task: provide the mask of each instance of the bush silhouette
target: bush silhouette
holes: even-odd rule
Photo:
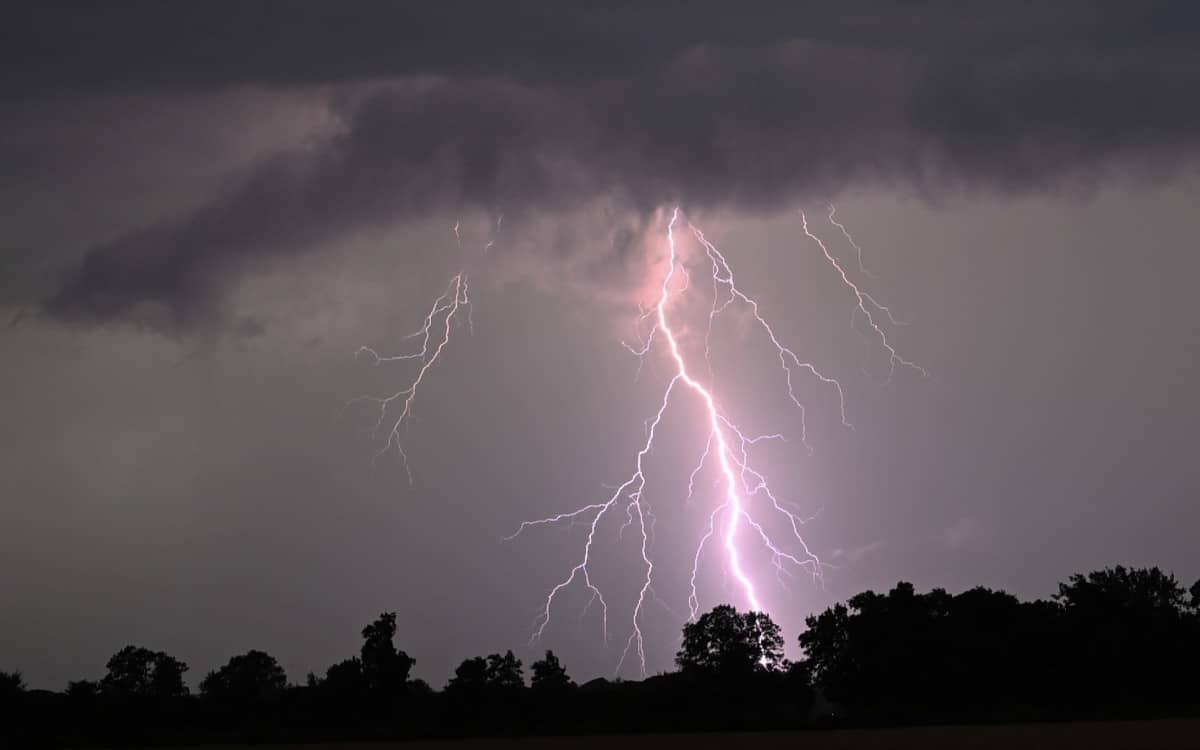
[[[208,674],[200,684],[201,694],[209,698],[225,702],[244,703],[268,700],[278,697],[286,687],[287,681],[285,672],[274,658],[262,651],[252,650],[244,654],[232,657],[227,664]]]
[[[104,695],[127,698],[169,698],[187,695],[189,691],[183,680],[183,675],[188,669],[187,665],[163,652],[130,645],[125,647],[112,656],[106,664],[107,673],[100,682],[100,690]]]

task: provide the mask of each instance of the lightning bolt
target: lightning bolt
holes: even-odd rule
[[[747,534],[765,549],[781,582],[789,566],[807,570],[819,580],[824,565],[807,544],[800,530],[807,520],[772,491],[765,474],[753,466],[749,453],[760,441],[784,439],[780,434],[748,436],[727,416],[711,385],[704,384],[688,365],[668,312],[671,299],[687,291],[691,281],[676,248],[676,230],[681,214],[676,207],[667,226],[668,265],[654,305],[642,311],[638,324],[650,324],[649,332],[640,346],[623,345],[641,359],[662,341],[672,370],[657,411],[649,421],[645,441],[635,455],[633,472],[605,501],[582,506],[573,511],[524,522],[507,539],[511,540],[532,527],[587,520],[588,532],[581,558],[547,594],[530,640],[540,639],[550,622],[556,596],[579,580],[591,594],[587,607],[600,602],[606,643],[608,639],[609,608],[601,590],[596,586],[590,569],[600,523],[606,515],[621,507],[627,515],[617,534],[633,527],[640,534],[640,559],[645,571],[632,612],[629,635],[616,670],[634,653],[643,676],[647,672],[642,620],[648,597],[653,597],[654,564],[650,555],[649,508],[643,495],[646,482],[645,457],[652,451],[661,421],[677,392],[689,391],[700,406],[706,437],[705,447],[688,479],[688,503],[694,495],[696,477],[714,458],[720,475],[721,500],[708,515],[706,528],[695,549],[689,586],[688,609],[693,621],[700,611],[697,584],[702,556],[712,540],[719,538],[727,567],[750,610],[763,610],[758,590],[743,566],[739,540]],[[842,424],[852,430],[846,416],[844,391],[839,380],[826,375],[783,344],[756,301],[737,286],[729,261],[697,226],[687,224],[711,265],[713,296],[704,343],[708,381],[712,383],[711,336],[713,323],[725,310],[740,302],[775,349],[789,399],[800,412],[802,444],[809,449],[803,404],[795,391],[792,379],[801,372],[836,392]],[[815,242],[857,302],[856,307],[877,334],[895,366],[899,364],[925,371],[899,355],[874,317],[880,313],[893,323],[890,311],[853,283],[820,239],[809,231],[806,217],[802,214],[803,233]],[[783,517],[789,531],[786,547],[771,536],[749,506],[759,499],[764,511]]]
[[[413,481],[411,468],[401,440],[401,431],[412,414],[412,408],[419,389],[426,376],[436,363],[450,340],[453,319],[460,309],[466,308],[470,327],[471,307],[467,277],[461,272],[452,277],[445,291],[436,299],[418,330],[406,336],[405,340],[420,339],[420,350],[402,354],[382,355],[372,347],[362,346],[356,351],[355,358],[369,357],[375,367],[387,363],[418,361],[420,365],[415,375],[406,385],[386,396],[360,396],[349,403],[369,402],[377,405],[379,414],[372,434],[377,437],[384,426],[390,424],[386,442],[374,457],[373,461],[394,448],[401,458],[410,486]],[[398,403],[400,407],[398,414],[393,407]],[[434,334],[440,328],[440,334]]]
[[[588,530],[580,558],[548,592],[534,621],[531,643],[541,638],[550,624],[558,595],[577,583],[590,595],[579,619],[598,604],[605,643],[610,643],[610,605],[592,572],[602,521],[612,513],[625,515],[617,531],[619,540],[631,529],[636,535],[642,575],[628,625],[629,630],[615,671],[635,656],[642,675],[646,675],[646,648],[642,628],[647,604],[652,601],[671,611],[654,590],[653,536],[655,516],[644,494],[647,481],[646,457],[653,451],[664,417],[675,401],[687,397],[699,408],[697,423],[705,434],[704,447],[689,475],[685,504],[692,505],[698,477],[707,466],[716,465],[720,494],[706,521],[693,553],[688,589],[688,619],[695,621],[701,608],[697,584],[702,560],[710,547],[719,543],[725,567],[750,610],[763,611],[760,589],[742,564],[748,552],[739,546],[748,540],[770,560],[780,585],[795,570],[805,570],[819,583],[826,565],[808,546],[801,529],[811,519],[803,517],[795,505],[774,493],[764,472],[752,462],[752,450],[761,442],[786,440],[782,434],[748,435],[731,419],[715,389],[711,340],[715,321],[730,308],[744,309],[774,350],[787,397],[799,413],[800,443],[811,454],[804,405],[796,392],[795,379],[805,376],[836,395],[841,424],[850,431],[843,385],[784,344],[756,299],[739,288],[727,257],[693,224],[686,225],[708,263],[714,293],[704,335],[703,380],[685,355],[669,308],[692,289],[690,274],[678,251],[676,233],[682,219],[676,207],[666,227],[667,265],[653,304],[639,308],[638,332],[647,331],[637,346],[621,343],[639,359],[638,374],[653,351],[662,353],[671,370],[655,413],[646,421],[645,438],[633,456],[633,471],[603,499],[572,510],[520,523],[506,542],[540,526],[583,525]],[[395,448],[412,483],[412,475],[401,437],[420,387],[449,342],[454,318],[465,308],[468,326],[472,312],[465,273],[459,272],[432,305],[421,326],[404,340],[420,340],[419,350],[385,356],[367,345],[359,348],[355,357],[369,357],[374,365],[402,362],[420,363],[414,375],[390,395],[358,397],[378,407],[375,435],[386,429],[387,439],[375,459]],[[817,248],[853,300],[851,326],[862,317],[871,336],[889,354],[889,380],[900,366],[928,375],[925,369],[897,353],[883,325],[900,325],[889,310],[851,279],[841,263],[809,228],[806,214],[800,212],[802,232]],[[858,253],[860,273],[870,276],[862,264],[862,251],[829,205],[828,218]],[[765,525],[768,517],[787,531],[783,538],[774,538]],[[452,229],[461,247],[458,222]],[[498,234],[504,217],[500,215],[494,230]]]

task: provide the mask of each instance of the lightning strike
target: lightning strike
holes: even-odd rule
[[[373,462],[394,448],[400,457],[411,486],[413,479],[411,469],[401,438],[401,431],[412,414],[412,408],[419,389],[426,376],[436,363],[450,340],[453,320],[459,310],[465,308],[468,316],[468,325],[473,327],[467,277],[461,272],[451,278],[446,290],[436,299],[418,330],[406,336],[405,340],[420,339],[421,345],[419,350],[404,354],[382,355],[372,347],[362,346],[356,351],[356,359],[367,355],[375,366],[394,362],[419,361],[420,365],[413,379],[405,386],[387,396],[360,396],[349,403],[367,402],[377,404],[378,416],[373,432],[376,438],[386,424],[390,424],[386,442],[373,458]],[[435,338],[435,327],[441,328],[441,332],[432,348],[431,343]],[[401,403],[399,413],[395,413],[393,407],[397,402]]]
[[[804,376],[835,394],[842,426],[851,431],[843,385],[784,344],[756,301],[738,286],[726,256],[693,223],[686,224],[708,263],[713,297],[703,338],[703,381],[685,355],[668,307],[692,288],[691,277],[675,245],[680,212],[676,207],[666,227],[667,265],[653,305],[639,306],[638,333],[645,336],[636,344],[620,343],[639,360],[635,382],[651,352],[662,351],[671,371],[655,413],[646,422],[644,440],[634,455],[632,473],[603,500],[542,518],[523,521],[505,542],[542,526],[586,526],[587,534],[580,558],[548,593],[534,621],[530,643],[540,640],[551,622],[556,599],[565,589],[579,583],[589,595],[579,621],[598,603],[604,643],[610,643],[610,604],[591,573],[601,522],[614,511],[625,514],[616,534],[620,540],[628,530],[637,535],[638,561],[643,569],[616,672],[634,655],[642,675],[646,675],[646,647],[642,629],[647,602],[653,601],[672,612],[654,589],[655,564],[651,553],[656,518],[644,494],[647,482],[646,457],[653,451],[665,414],[674,402],[687,396],[700,409],[697,422],[705,432],[704,448],[687,478],[686,506],[694,503],[697,479],[707,466],[715,466],[720,494],[693,552],[687,599],[689,621],[698,618],[700,603],[698,581],[702,560],[713,543],[721,545],[723,564],[750,610],[763,611],[760,590],[743,564],[751,543],[771,563],[778,583],[786,590],[786,577],[801,569],[820,583],[826,564],[809,548],[801,529],[807,522],[796,505],[776,495],[765,473],[752,462],[753,448],[764,441],[785,441],[784,434],[747,435],[730,417],[716,392],[712,358],[712,333],[715,321],[731,307],[744,309],[776,354],[787,398],[799,413],[800,443],[811,455],[804,405],[796,391],[796,378]],[[387,439],[375,458],[395,448],[412,483],[412,473],[400,438],[422,383],[448,345],[455,316],[465,307],[469,327],[472,313],[465,273],[453,275],[445,291],[435,300],[421,326],[404,340],[420,340],[419,350],[386,356],[365,345],[355,355],[369,357],[374,365],[412,361],[420,364],[410,381],[389,395],[359,397],[378,406],[374,435],[386,428]],[[805,213],[800,212],[802,231],[817,246],[853,299],[851,326],[860,316],[889,357],[889,380],[900,366],[928,375],[923,368],[898,354],[882,324],[899,325],[890,310],[857,285],[822,240],[810,231]],[[830,206],[828,217],[857,252],[861,274],[871,276],[862,264],[862,251]],[[788,532],[777,540],[764,524],[769,517]],[[452,228],[461,248],[460,224]],[[496,220],[495,233],[499,233],[503,215]],[[482,250],[493,246],[495,234]]]
[[[842,426],[853,429],[846,416],[845,395],[840,381],[823,373],[782,342],[754,299],[738,288],[727,257],[694,225],[687,225],[709,260],[714,296],[704,337],[704,361],[708,384],[700,380],[687,362],[668,312],[670,301],[690,289],[690,277],[679,256],[675,236],[681,213],[675,208],[667,227],[668,266],[653,306],[641,309],[637,325],[650,328],[639,345],[621,344],[642,362],[661,341],[672,369],[656,414],[649,420],[644,443],[636,453],[633,474],[603,502],[589,504],[569,512],[521,523],[509,541],[532,527],[591,519],[581,558],[548,593],[535,624],[532,640],[540,639],[550,622],[556,596],[579,580],[591,594],[587,607],[598,601],[602,609],[604,640],[608,642],[609,606],[589,571],[601,519],[617,508],[623,508],[626,516],[618,531],[619,538],[631,527],[639,533],[640,561],[645,570],[629,624],[629,633],[616,670],[634,653],[643,676],[646,672],[645,640],[642,630],[642,619],[648,597],[659,599],[653,589],[654,571],[647,518],[652,516],[643,494],[646,483],[645,457],[652,451],[661,421],[677,392],[687,391],[700,403],[706,438],[704,449],[688,477],[687,504],[695,497],[697,476],[714,458],[720,474],[721,500],[707,516],[707,524],[693,554],[688,599],[689,620],[696,620],[700,606],[697,581],[703,556],[711,541],[719,539],[725,563],[749,609],[762,611],[759,591],[743,564],[742,536],[756,540],[770,559],[781,585],[791,569],[805,569],[818,581],[825,565],[806,543],[801,528],[806,522],[792,505],[776,496],[764,473],[751,464],[751,448],[761,441],[785,439],[781,434],[748,436],[726,414],[712,387],[711,341],[713,322],[735,303],[745,308],[776,351],[789,400],[799,410],[802,444],[810,452],[803,404],[795,390],[794,379],[801,372],[836,393]],[[899,355],[872,314],[881,314],[894,324],[890,310],[856,286],[809,227],[802,213],[803,232],[820,246],[826,259],[854,295],[857,308],[877,334],[895,367],[900,364],[925,373],[922,368]],[[786,545],[772,537],[749,505],[759,503],[763,512],[782,518],[789,532]]]

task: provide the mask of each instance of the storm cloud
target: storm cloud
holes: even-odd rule
[[[248,269],[326,248],[352,232],[444,213],[474,211],[503,216],[514,233],[538,217],[566,215],[599,198],[638,216],[675,201],[692,210],[765,214],[851,188],[901,184],[933,198],[962,189],[1017,192],[1083,185],[1102,177],[1161,178],[1189,168],[1200,142],[1200,12],[1190,3],[1078,4],[922,2],[852,6],[708,3],[612,4],[580,10],[562,3],[486,4],[444,3],[431,8],[361,3],[334,15],[319,3],[207,4],[180,10],[152,4],[81,10],[52,4],[29,9],[33,32],[8,38],[1,79],[17,103],[87,94],[100,111],[133,94],[173,107],[180,98],[248,87],[299,90],[326,106],[335,125],[299,146],[285,147],[249,165],[198,208],[88,246],[41,308],[53,317],[92,324],[137,319],[163,331],[184,332],[219,321],[227,292]],[[54,163],[54,143],[46,142],[45,164]],[[24,169],[36,169],[36,156],[25,156]],[[581,254],[606,251],[583,242]]]
[[[801,576],[777,586],[769,554],[749,538],[744,559],[794,656],[805,617],[866,589],[990,587],[1045,598],[1069,575],[1115,564],[1163,567],[1189,583],[1200,576],[1200,474],[1196,468],[1200,331],[1196,318],[1200,17],[1197,2],[528,2],[21,2],[0,6],[0,444],[0,667],[46,689],[102,675],[108,656],[131,642],[184,659],[196,680],[247,648],[269,649],[295,681],[358,652],[361,628],[385,610],[402,612],[397,644],[419,660],[414,675],[440,688],[464,657],[514,649],[528,663],[552,647],[578,682],[613,674],[646,567],[620,516],[597,537],[596,575],[612,605],[611,642],[583,587],[566,590],[543,640],[523,650],[549,590],[577,564],[587,524],[538,528],[504,543],[520,523],[606,499],[631,471],[671,372],[665,350],[633,358],[639,302],[649,301],[664,243],[665,213],[676,201],[719,247],[783,344],[844,385],[846,430],[835,393],[816,379],[796,380],[803,413],[789,401],[776,350],[739,303],[705,328],[715,294],[702,267],[672,313],[691,363],[711,342],[709,378],[745,434],[783,434],[754,448],[778,495],[810,519],[804,541],[830,565],[822,587]],[[649,672],[670,669],[689,595],[689,576],[718,488],[686,483],[704,448],[697,401],[680,393],[647,460],[656,600],[644,611]],[[375,365],[358,347],[402,356],[452,274],[468,273],[472,305],[422,386],[403,440],[412,473],[382,448],[375,406],[356,397],[390,395],[421,367],[416,360]],[[802,230],[797,208],[853,279],[908,326],[884,327],[896,350],[931,373],[887,372],[886,353],[854,313],[855,298]],[[702,606],[742,600],[710,548],[699,581]],[[861,257],[826,215],[828,199],[861,248]]]

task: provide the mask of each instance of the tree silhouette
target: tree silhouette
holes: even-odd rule
[[[1190,606],[1188,592],[1172,577],[1156,568],[1132,569],[1118,567],[1069,577],[1052,601],[1021,602],[1007,593],[977,587],[952,597],[940,588],[921,595],[903,581],[884,596],[868,590],[805,620],[808,628],[799,638],[806,666],[824,696],[856,714],[890,719],[989,717],[996,715],[1106,715],[1184,705],[1197,692],[1190,679],[1200,661],[1200,618]]]
[[[1022,669],[1034,653],[1025,624],[1035,622],[1036,613],[1027,613],[1014,596],[980,587],[952,596],[940,588],[920,595],[909,582],[900,582],[884,596],[868,590],[805,620],[808,629],[798,637],[807,668],[827,698],[862,712],[892,716],[911,715],[930,705],[941,711],[968,711],[970,707],[1010,702],[1027,686],[1020,684]]]
[[[69,681],[65,692],[68,697],[77,700],[89,700],[93,699],[100,694],[100,686],[98,682],[90,680],[79,680],[77,681]]]
[[[806,617],[806,630],[799,635],[799,643],[807,658],[804,663],[811,679],[824,687],[828,697],[839,699],[847,693],[858,669],[851,655],[850,628],[851,612],[845,604],[838,603],[819,614]]]
[[[107,673],[100,683],[101,692],[111,696],[140,698],[167,698],[187,695],[189,691],[183,680],[183,674],[189,669],[186,664],[164,653],[130,645],[125,647],[112,656],[106,665]]]
[[[515,657],[512,651],[508,650],[503,656],[494,653],[488,657],[487,672],[487,684],[491,687],[504,690],[513,690],[525,687],[521,661]]]
[[[557,657],[552,651],[547,650],[543,659],[533,662],[531,666],[532,673],[531,686],[533,690],[544,694],[561,693],[575,686]]]
[[[356,696],[365,690],[365,681],[363,676],[362,663],[358,657],[353,657],[328,667],[325,678],[316,685],[327,693],[342,697]]]
[[[1054,598],[1064,606],[1067,627],[1073,636],[1063,647],[1070,671],[1080,679],[1075,692],[1090,704],[1115,702],[1148,706],[1170,700],[1186,690],[1186,684],[1194,679],[1185,665],[1197,658],[1196,633],[1190,613],[1189,593],[1175,578],[1157,568],[1131,569],[1118,566],[1082,575],[1072,575],[1067,583],[1061,583]]]
[[[731,605],[719,605],[693,623],[684,626],[682,646],[676,656],[676,663],[683,672],[716,674],[730,676],[783,669],[783,642],[779,627],[765,613],[755,612],[739,613]]]
[[[251,650],[244,654],[232,657],[227,664],[209,673],[200,684],[200,691],[205,697],[230,702],[252,702],[272,698],[282,693],[287,684],[286,673],[273,657],[263,651]]]
[[[867,590],[806,619],[807,629],[798,638],[805,658],[791,665],[783,659],[780,629],[765,615],[720,605],[685,627],[676,661],[681,671],[636,681],[595,679],[577,688],[552,650],[531,665],[531,688],[526,690],[522,662],[510,651],[463,660],[442,692],[409,677],[413,660],[395,647],[396,614],[385,612],[363,630],[360,654],[327,668],[322,679],[310,673],[305,686],[288,686],[281,666],[266,652],[250,650],[207,674],[199,686],[204,701],[186,698],[185,664],[163,653],[130,645],[112,656],[103,680],[69,682],[65,696],[25,690],[19,673],[0,673],[0,746],[147,746],[276,741],[375,740],[445,736],[766,729],[791,729],[819,720],[851,725],[1174,716],[1195,715],[1200,696],[1200,581],[1188,588],[1160,569],[1118,567],[1070,577],[1050,600],[1022,602],[1007,593],[976,587],[953,596],[940,588],[921,593],[904,581],[882,594]]]
[[[361,663],[362,673],[367,689],[384,693],[397,693],[403,690],[415,661],[404,652],[397,649],[393,642],[397,629],[395,612],[384,612],[374,622],[363,629],[362,634],[364,641],[361,650]]]
[[[25,689],[25,684],[21,672],[17,671],[11,672],[6,672],[0,671],[0,700],[6,700],[22,693]]]
[[[522,663],[509,649],[504,655],[492,654],[487,657],[473,657],[465,660],[456,668],[455,673],[447,685],[447,692],[460,694],[477,693],[496,690],[513,691],[524,687]]]
[[[488,684],[488,661],[483,657],[473,657],[464,660],[455,670],[455,674],[449,681],[446,687],[448,693],[455,694],[478,693],[485,689]]]
[[[1068,583],[1060,583],[1055,599],[1063,603],[1067,610],[1083,612],[1089,615],[1124,615],[1137,614],[1175,617],[1187,604],[1187,593],[1173,575],[1165,573],[1156,567],[1145,569],[1126,569],[1123,565],[1085,574],[1071,575]],[[1199,583],[1193,587],[1193,597],[1199,590]]]

